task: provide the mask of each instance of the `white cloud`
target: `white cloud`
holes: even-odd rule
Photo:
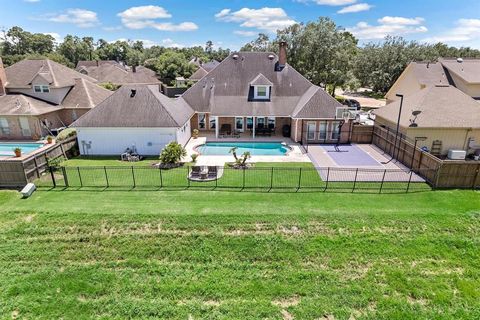
[[[182,48],[186,46],[175,42],[172,39],[168,38],[167,38],[162,40],[162,45],[166,47],[173,48]]]
[[[321,5],[338,6],[348,5],[352,4],[356,2],[356,0],[314,0],[317,4]]]
[[[265,8],[257,9],[243,8],[237,11],[233,12],[229,9],[224,9],[215,15],[218,20],[228,22],[239,22],[241,27],[252,28],[256,28],[260,30],[271,32],[275,32],[279,29],[283,29],[297,22],[290,18],[282,8],[275,8],[263,7]]]
[[[99,21],[96,12],[88,10],[75,8],[77,9],[69,9],[62,13],[58,14],[50,14],[45,17],[46,20],[54,22],[63,23],[71,23],[76,25],[79,27],[92,27],[98,25]]]
[[[103,30],[111,32],[112,31],[117,31],[122,29],[122,26],[111,26],[109,27],[104,27],[102,28]]]
[[[235,30],[234,33],[235,34],[247,37],[251,37],[257,35],[257,32],[251,31],[239,30]]]
[[[424,41],[431,42],[464,42],[476,40],[480,38],[480,19],[459,19],[456,23],[456,27],[445,33],[430,38],[424,39]]]
[[[365,3],[361,3],[357,4],[354,4],[343,8],[336,13],[342,14],[349,13],[354,13],[359,12],[366,11],[370,10],[373,6],[369,4]]]
[[[63,40],[61,36],[60,35],[60,34],[54,32],[51,32],[47,33],[43,33],[43,34],[52,36],[54,38],[54,42],[58,43],[56,44],[63,42]]]
[[[173,16],[163,8],[158,6],[149,5],[147,6],[132,7],[124,11],[117,14],[121,19],[122,23],[128,28],[133,29],[154,28],[161,31],[190,31],[197,30],[198,26],[192,22],[184,22],[176,24],[169,22],[160,23],[155,19],[161,19],[170,18]]]
[[[413,18],[396,17],[386,16],[378,20],[379,25],[370,25],[366,22],[359,22],[355,27],[346,28],[346,30],[354,34],[358,38],[363,40],[368,39],[372,40],[377,39],[382,39],[389,35],[402,35],[427,32],[429,30],[423,25],[424,19],[419,17]]]

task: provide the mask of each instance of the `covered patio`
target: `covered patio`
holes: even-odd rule
[[[273,139],[278,141],[279,138],[289,138],[291,134],[291,117],[285,117],[250,116],[233,116],[231,117],[217,116],[210,114],[203,114],[199,113],[196,120],[197,123],[192,123],[192,128],[198,128],[200,135],[218,139],[254,139],[259,138],[267,140]]]

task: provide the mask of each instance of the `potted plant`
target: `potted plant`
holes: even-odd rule
[[[22,149],[18,147],[17,147],[13,150],[14,152],[16,157],[21,157],[22,153]]]
[[[199,131],[198,129],[194,129],[192,133],[194,139],[197,139],[199,135]]]
[[[47,143],[50,144],[51,144],[53,140],[52,136],[47,136]]]
[[[198,159],[198,154],[192,154],[191,157],[191,161],[192,163],[196,163],[197,157]]]

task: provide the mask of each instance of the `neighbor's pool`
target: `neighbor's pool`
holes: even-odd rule
[[[44,144],[40,143],[0,143],[0,156],[14,156],[14,149],[18,147],[22,149],[22,155],[25,155],[30,153],[42,147],[43,147]]]
[[[197,147],[196,149],[200,154],[205,155],[231,155],[230,150],[235,147],[237,147],[237,154],[240,155],[248,151],[252,155],[276,156],[280,156],[284,155],[291,150],[288,146],[279,142],[206,142],[206,143]]]

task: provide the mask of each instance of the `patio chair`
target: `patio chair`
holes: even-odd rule
[[[217,176],[218,171],[217,166],[208,166],[208,176],[209,180],[211,178],[216,178]]]
[[[200,179],[201,167],[199,166],[192,166],[191,169],[190,174],[190,178],[199,179]]]
[[[231,124],[222,124],[222,126],[220,128],[220,135],[224,135],[226,136],[231,135],[232,131],[231,126]]]

